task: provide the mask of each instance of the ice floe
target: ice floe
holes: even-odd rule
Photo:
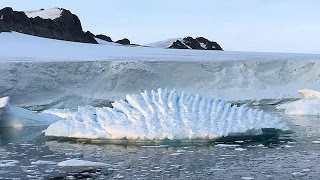
[[[75,159],[71,159],[69,160],[63,161],[59,163],[58,162],[58,166],[65,167],[75,167],[86,166],[84,167],[91,166],[110,166],[110,164],[108,164],[100,162],[95,162],[83,160]]]
[[[163,140],[167,139],[172,140],[195,139],[215,139],[226,136],[239,135],[258,135],[262,134],[262,129],[267,128],[277,129],[285,131],[290,129],[279,117],[275,117],[256,109],[252,109],[244,105],[239,107],[225,101],[201,97],[199,94],[179,93],[174,90],[170,91],[166,89],[158,89],[158,91],[144,91],[143,93],[134,95],[127,95],[125,100],[120,100],[116,101],[112,104],[113,108],[105,107],[101,108],[89,107],[79,107],[76,113],[72,112],[68,115],[64,114],[68,111],[62,111],[63,113],[52,111],[55,115],[59,115],[67,119],[51,124],[45,132],[46,136],[66,137],[95,139],[98,138],[106,139],[151,140]],[[50,113],[50,111],[45,112]]]

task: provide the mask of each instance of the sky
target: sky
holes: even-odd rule
[[[32,10],[44,8],[61,7],[69,10],[80,18],[84,30],[89,30],[96,34],[104,34],[110,36],[114,41],[125,37],[130,39],[132,43],[145,44],[172,38],[190,36],[196,37],[202,36],[219,43],[225,50],[234,51],[282,52],[313,53],[320,53],[320,0],[314,0],[208,0],[100,0],[93,0],[89,1],[81,0],[0,0],[0,8],[9,6],[16,10]]]

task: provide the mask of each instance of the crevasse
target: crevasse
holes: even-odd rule
[[[167,139],[171,140],[194,139],[214,139],[225,136],[236,135],[256,135],[261,134],[263,128],[272,128],[285,131],[290,129],[279,117],[274,117],[262,111],[252,109],[244,105],[239,107],[225,101],[207,98],[201,96],[197,94],[183,93],[179,93],[174,90],[158,89],[158,91],[145,91],[140,94],[132,95],[127,95],[125,100],[114,101],[113,108],[105,107],[101,108],[89,107],[79,107],[77,112],[69,112],[63,109],[60,113],[58,110],[45,111],[68,119],[56,122],[49,126],[45,133],[46,136],[86,138],[120,139],[161,140]]]

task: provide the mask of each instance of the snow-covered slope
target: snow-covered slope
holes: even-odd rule
[[[51,8],[49,9],[40,10],[28,11],[24,11],[26,15],[30,18],[40,17],[44,19],[49,19],[53,20],[61,16],[62,10],[59,8]]]
[[[240,107],[234,106],[224,101],[206,98],[196,95],[159,89],[157,91],[145,92],[135,95],[127,95],[126,100],[122,100],[112,103],[113,108],[95,108],[91,107],[79,108],[78,113],[73,113],[69,119],[59,121],[49,126],[45,133],[46,136],[74,137],[78,138],[129,139],[133,140],[137,139],[146,140],[162,140],[167,139],[171,140],[194,139],[214,139],[225,136],[238,135],[256,135],[261,134],[263,128],[273,128],[281,130],[289,130],[288,126],[278,118],[272,116],[261,111],[251,109],[244,105]]]
[[[149,44],[145,44],[145,46],[147,46],[157,48],[166,48],[170,47],[173,43],[174,42],[178,40],[182,41],[184,39],[182,38],[172,38],[170,39],[165,40],[161,41],[155,42]]]
[[[56,40],[32,36],[14,32],[12,33],[2,32],[0,35],[0,62],[17,61],[30,61],[34,62],[57,61],[208,61],[225,61],[248,60],[254,60],[258,61],[263,60],[295,60],[299,61],[303,60],[320,59],[320,55],[295,54],[279,53],[266,53],[244,52],[233,52],[211,51],[190,51],[175,49],[176,50],[133,46],[116,46],[104,44],[90,44]]]
[[[122,45],[117,43],[111,42],[110,42],[97,38],[93,38],[100,44],[108,45],[112,46],[112,45],[116,46],[120,46]]]

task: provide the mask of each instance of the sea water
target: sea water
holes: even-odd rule
[[[10,179],[14,178],[29,179],[77,179],[81,178],[104,179],[260,179],[320,179],[320,129],[320,117],[314,116],[289,116],[272,106],[262,106],[258,107],[269,113],[283,117],[293,131],[291,134],[280,134],[256,137],[234,138],[227,138],[214,142],[200,142],[188,144],[146,145],[121,144],[117,145],[110,143],[96,142],[89,142],[85,140],[65,139],[46,139],[41,132],[47,127],[43,126],[16,129],[10,128],[0,129],[1,142],[0,151],[0,179]],[[58,163],[70,159],[76,159],[105,163],[109,166],[91,167],[60,167]]]

